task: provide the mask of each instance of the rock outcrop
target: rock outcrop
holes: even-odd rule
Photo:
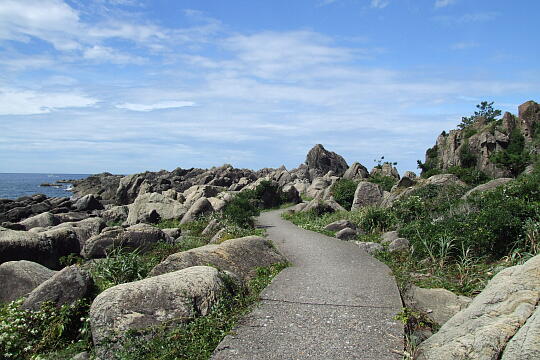
[[[343,176],[348,168],[348,165],[343,157],[333,152],[328,151],[321,144],[317,144],[308,152],[305,163],[307,165],[311,180],[318,176],[322,176],[331,171],[337,176]]]
[[[468,359],[472,360],[505,358],[510,359],[527,359],[526,355],[519,357],[513,357],[531,344],[538,349],[538,333],[527,329],[537,329],[537,317],[533,316],[537,310],[540,297],[540,256],[535,256],[522,265],[511,267],[501,271],[491,280],[483,291],[473,299],[467,308],[459,312],[447,321],[438,332],[421,344],[418,350],[418,360],[425,360]],[[505,356],[507,345],[510,352]],[[518,336],[517,340],[510,341]],[[524,330],[519,334],[520,328]]]
[[[134,225],[138,223],[147,221],[150,213],[154,210],[158,214],[160,219],[164,220],[175,219],[180,219],[185,215],[187,211],[184,205],[177,201],[158,193],[145,193],[138,196],[133,203],[129,207],[129,211],[126,222],[129,225]]]
[[[383,198],[383,191],[381,187],[377,184],[372,183],[370,182],[364,181],[359,183],[354,194],[354,198],[351,210],[355,210],[367,206],[375,206],[380,204]]]
[[[28,294],[42,283],[52,277],[56,272],[49,269],[37,263],[24,260],[12,261],[6,262],[0,265],[0,303],[10,302]]]

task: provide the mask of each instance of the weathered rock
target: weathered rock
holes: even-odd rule
[[[282,188],[282,192],[285,194],[286,201],[289,203],[297,204],[302,202],[302,200],[299,191],[293,186],[286,186]]]
[[[6,262],[0,265],[0,303],[10,302],[27,295],[39,285],[53,276],[55,272],[37,263],[24,260],[12,261]]]
[[[351,222],[348,220],[338,220],[329,224],[324,227],[324,230],[331,231],[338,231],[342,230],[346,228],[356,229],[356,225]]]
[[[127,219],[129,212],[129,207],[125,205],[120,205],[122,206],[115,206],[106,210],[101,213],[101,217],[107,222],[121,223],[127,220]]]
[[[398,232],[396,231],[388,231],[390,232],[386,232],[381,235],[381,244],[389,244],[393,241],[399,238]]]
[[[391,252],[408,251],[409,247],[409,240],[408,240],[404,238],[398,238],[389,243],[388,247],[388,251]]]
[[[370,173],[370,176],[377,176],[375,175],[383,176],[392,177],[396,179],[397,180],[401,179],[400,178],[397,168],[395,168],[392,164],[388,163],[385,163],[381,165],[373,168]]]
[[[106,227],[105,221],[99,217],[95,217],[91,218],[88,218],[80,221],[63,223],[52,228],[49,230],[64,229],[69,229],[73,231],[76,235],[79,242],[80,249],[82,249],[89,238],[96,235],[100,234],[102,230]]]
[[[234,239],[225,241],[218,245],[212,244],[171,255],[159,264],[150,272],[150,276],[153,276],[175,271],[193,266],[206,265],[211,265],[216,267],[221,270],[225,270],[233,273],[245,280],[255,276],[257,267],[264,267],[285,261],[284,257],[277,252],[269,241],[263,238],[255,236],[250,236],[246,237]]]
[[[308,206],[308,203],[299,203],[290,209],[293,213],[296,212],[300,212]]]
[[[165,228],[167,229],[162,229],[163,232],[173,240],[175,240],[181,236],[181,230],[178,228]]]
[[[77,354],[70,359],[73,360],[89,360],[90,358],[90,357],[89,353],[85,351]]]
[[[199,199],[204,198],[216,197],[220,192],[225,191],[222,187],[206,185],[197,185],[191,187],[184,192],[185,200],[184,204],[186,208],[189,208],[196,203]]]
[[[201,234],[205,236],[209,235],[214,234],[218,231],[224,226],[222,225],[221,225],[217,219],[212,219],[208,224]]]
[[[43,302],[52,302],[55,306],[59,307],[65,304],[71,304],[80,299],[82,299],[89,295],[90,291],[92,290],[93,282],[89,273],[83,270],[78,265],[74,265],[65,268],[60,271],[33,290],[26,299],[23,304],[23,308],[34,310],[38,310]]]
[[[217,212],[223,210],[227,204],[227,202],[219,198],[215,197],[211,197],[207,199],[211,204],[213,209]]]
[[[184,205],[177,201],[158,193],[145,193],[138,196],[133,203],[129,207],[129,213],[126,221],[128,225],[133,225],[148,219],[148,215],[153,211],[156,211],[161,220],[180,219],[185,215],[187,211]]]
[[[147,224],[136,224],[124,230],[122,227],[112,227],[104,229],[101,233],[88,239],[81,253],[86,258],[97,258],[106,256],[107,252],[116,247],[133,249],[137,249],[143,252],[147,250],[154,244],[161,241],[167,242],[171,240],[163,231]]]
[[[372,183],[370,182],[364,181],[359,183],[357,187],[355,192],[353,201],[352,210],[355,210],[367,206],[374,206],[379,205],[383,198],[383,191],[381,187],[377,184]]]
[[[60,223],[60,219],[56,216],[49,212],[46,212],[30,217],[20,222],[21,226],[22,224],[26,230],[29,230],[36,227],[46,227],[58,225]]]
[[[522,265],[511,267],[501,271],[491,280],[483,291],[473,299],[467,308],[459,312],[447,321],[438,332],[421,344],[418,350],[418,360],[475,359],[498,359],[507,343],[526,322],[536,309],[540,296],[540,256],[535,256]]]
[[[466,193],[465,193],[463,197],[464,199],[468,198],[471,194],[476,193],[480,193],[492,190],[513,180],[512,178],[499,178],[490,181],[484,184],[479,185],[470,190]]]
[[[408,177],[410,179],[415,180],[417,177],[416,173],[415,173],[411,171],[406,171],[403,173],[403,177]]]
[[[365,179],[369,177],[369,173],[366,167],[357,162],[354,162],[346,171],[343,176],[343,178],[351,180],[358,180]]]
[[[326,213],[331,213],[339,211],[346,211],[346,209],[344,208],[334,200],[324,200],[314,199],[307,204],[301,211],[304,212],[312,211],[320,215]]]
[[[206,197],[202,197],[195,202],[183,217],[180,223],[183,224],[194,221],[199,217],[210,213],[214,211],[212,205]]]
[[[430,177],[427,179],[424,185],[438,185],[442,186],[455,185],[466,187],[466,184],[460,180],[459,179],[456,175],[450,174],[439,174]]]
[[[106,200],[110,200],[115,198],[117,188],[122,177],[121,175],[113,175],[106,172],[104,173],[98,174],[90,176],[84,179],[72,181],[73,192],[76,196],[81,197],[90,194],[95,194]]]
[[[415,183],[415,181],[409,177],[403,176],[397,183],[395,186],[398,188],[407,188],[413,186]]]
[[[103,205],[95,198],[93,194],[88,194],[77,200],[74,205],[74,208],[79,211],[88,211],[99,210],[103,209]]]
[[[366,242],[356,241],[355,243],[362,249],[368,253],[369,254],[373,254],[383,250],[384,249],[382,245],[378,243],[372,242]]]
[[[460,311],[467,307],[471,301],[470,298],[463,296],[459,296],[445,289],[438,288],[436,289],[425,289],[413,285],[403,294],[403,298],[405,306],[425,314],[432,322],[440,326],[441,326],[453,316]]]
[[[310,178],[312,179],[315,177],[324,175],[330,171],[332,171],[338,176],[342,176],[348,168],[348,166],[344,158],[337,154],[333,152],[327,151],[321,144],[317,144],[308,152],[305,163],[310,170],[314,170],[313,174],[316,175]]]
[[[171,326],[180,323],[185,323],[198,316],[205,316],[224,293],[232,291],[224,279],[226,275],[214,268],[205,266],[197,266],[133,282],[118,285],[108,289],[98,295],[92,304],[90,311],[90,319],[93,339],[97,351],[97,355],[103,358],[110,358],[110,352],[114,347],[114,341],[128,330],[141,330],[164,324]]]
[[[540,308],[538,305],[535,312],[511,339],[507,344],[502,355],[501,360],[535,360],[540,359]]]
[[[357,231],[350,228],[344,228],[336,233],[335,237],[341,240],[348,240],[355,239],[357,235]]]
[[[328,188],[332,185],[332,181],[330,178],[324,177],[318,177],[313,180],[313,181],[311,185],[307,188],[306,193],[307,196],[313,198],[322,198],[324,197],[320,195]]]
[[[25,260],[36,262],[49,268],[54,269],[59,267],[59,258],[71,254],[80,252],[79,243],[74,233],[67,231],[50,230],[38,234],[25,231],[17,231],[0,228],[0,264],[8,261]]]
[[[219,244],[223,241],[222,240],[226,234],[227,233],[226,228],[222,228],[224,229],[221,229],[213,236],[209,242],[209,244]]]

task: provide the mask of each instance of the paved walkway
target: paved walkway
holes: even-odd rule
[[[267,235],[293,265],[280,273],[261,295],[262,300],[258,307],[242,321],[236,329],[220,343],[213,355],[214,360],[232,359],[236,360],[295,359],[360,359],[371,360],[402,359],[400,353],[403,349],[403,326],[392,318],[402,307],[399,292],[388,267],[370,256],[353,243],[343,241],[299,228],[280,217],[282,210],[263,213],[258,220],[259,225],[267,227]]]

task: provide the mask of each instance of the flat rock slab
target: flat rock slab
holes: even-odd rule
[[[267,228],[268,236],[293,265],[280,273],[261,295],[262,300],[258,307],[240,323],[238,327],[219,344],[211,358],[217,360],[230,359],[241,360],[262,359],[361,359],[372,360],[401,359],[403,348],[403,325],[392,318],[403,308],[398,289],[388,267],[370,256],[355,244],[301,229],[281,218],[282,210],[263,213],[259,219],[259,224]]]

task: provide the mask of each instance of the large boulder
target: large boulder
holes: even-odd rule
[[[188,188],[183,194],[185,198],[184,204],[186,208],[189,208],[200,199],[204,197],[204,198],[208,198],[217,196],[220,192],[224,191],[224,188],[216,186],[204,185],[198,185]]]
[[[80,299],[87,297],[92,289],[93,283],[92,279],[89,273],[83,270],[77,265],[73,265],[63,269],[47,280],[42,283],[30,293],[23,303],[23,308],[33,310],[39,310],[40,306],[45,302],[50,302],[59,307],[65,304],[71,304]]]
[[[120,205],[122,206],[115,206],[110,208],[106,210],[101,213],[101,217],[107,222],[121,223],[127,220],[127,219],[129,212],[129,206],[125,205]]]
[[[126,221],[130,226],[144,221],[152,211],[156,212],[162,220],[177,219],[181,219],[186,213],[186,209],[183,204],[171,198],[158,193],[145,193],[140,195],[135,199],[134,203],[129,206],[129,213]]]
[[[359,183],[356,189],[352,206],[351,210],[355,210],[367,206],[374,206],[379,205],[383,198],[383,191],[381,187],[377,184],[372,183],[370,182],[364,181]]]
[[[536,310],[532,316],[527,321],[511,339],[506,346],[503,354],[500,360],[535,360],[540,359],[540,307],[537,306]]]
[[[328,177],[318,177],[313,180],[313,181],[311,185],[307,188],[306,192],[305,192],[308,197],[315,198],[322,198],[325,191],[327,189],[332,185],[332,179]]]
[[[233,273],[245,280],[250,278],[256,275],[256,268],[269,266],[276,263],[285,262],[285,258],[278,253],[269,241],[263,238],[255,236],[250,236],[246,237],[233,239],[225,241],[218,245],[209,245],[178,253],[171,255],[155,267],[149,274],[153,276],[175,271],[193,266],[204,265],[211,265],[216,267]]]
[[[516,336],[519,330],[536,311],[540,298],[540,255],[528,260],[525,264],[511,267],[501,271],[491,280],[483,291],[473,299],[467,308],[459,312],[447,321],[438,332],[421,344],[418,349],[418,360],[475,359],[493,359],[504,358],[505,348],[510,339]],[[531,339],[538,338],[538,332]]]
[[[99,210],[103,209],[103,205],[96,198],[93,194],[89,194],[82,197],[75,202],[74,207],[77,211],[88,211]]]
[[[24,226],[26,230],[29,230],[36,227],[46,227],[58,225],[60,221],[59,217],[49,212],[46,212],[30,217],[18,223]]]
[[[396,167],[395,167],[390,163],[385,163],[383,164],[375,167],[371,170],[370,175],[371,176],[381,176],[392,177],[399,181],[400,178],[399,173]]]
[[[439,175],[434,175],[428,178],[424,184],[425,185],[433,185],[446,186],[455,185],[459,186],[466,187],[466,184],[460,180],[459,179],[456,175],[452,174],[437,174]]]
[[[0,265],[0,284],[3,284],[0,288],[0,303],[10,302],[27,295],[39,285],[53,276],[56,272],[49,269],[37,263],[24,260],[12,261],[6,262]]]
[[[467,307],[471,300],[470,298],[463,296],[459,296],[445,289],[440,288],[430,289],[421,288],[413,285],[403,294],[404,303],[406,307],[413,309],[424,314],[434,323],[439,326],[441,326],[457,313]]]
[[[137,249],[143,252],[149,249],[154,244],[161,241],[166,242],[171,241],[170,237],[165,234],[162,230],[146,224],[137,224],[125,229],[121,227],[112,227],[104,229],[101,233],[88,239],[81,253],[86,259],[105,257],[110,250],[117,247],[132,249]]]
[[[365,167],[361,164],[357,162],[354,162],[346,171],[343,176],[343,178],[351,180],[360,180],[365,179],[369,177],[369,173],[366,167]]]
[[[513,180],[512,178],[498,178],[477,186],[465,193],[463,197],[465,199],[469,197],[471,195],[475,193],[480,193],[492,190]]]
[[[203,266],[196,266],[185,269],[137,281],[123,284],[112,287],[99,294],[91,305],[90,318],[93,339],[98,355],[102,358],[109,358],[114,348],[114,342],[128,330],[142,330],[161,325],[173,326],[179,323],[185,323],[196,317],[207,315],[211,308],[224,294],[232,292],[227,275],[213,267]]]
[[[77,238],[74,233],[66,230],[50,230],[38,234],[25,231],[18,231],[0,228],[0,264],[10,261],[25,260],[36,262],[52,269],[56,269],[60,266],[59,261],[61,257],[80,252],[80,246]]]
[[[340,204],[333,200],[324,200],[314,199],[299,211],[302,212],[314,212],[317,214],[321,215],[325,213],[331,213],[341,211],[346,211],[346,209],[340,205]]]
[[[106,223],[102,218],[98,217],[93,217],[82,220],[73,222],[69,222],[63,223],[52,228],[49,230],[62,229],[69,229],[73,231],[76,235],[81,249],[83,248],[87,240],[93,236],[100,234],[102,230],[106,227]]]
[[[82,197],[89,194],[99,195],[103,200],[111,200],[115,198],[116,192],[122,175],[115,175],[105,172],[106,173],[95,174],[83,179],[72,181],[73,188],[72,191],[78,197]]]
[[[210,213],[214,211],[212,205],[208,199],[204,197],[202,197],[195,202],[185,214],[182,219],[180,223],[183,224],[194,221],[199,217]]]
[[[356,229],[356,228],[355,224],[354,224],[348,220],[338,220],[329,224],[324,227],[324,230],[336,232],[342,230],[346,228]]]
[[[328,151],[321,144],[317,144],[308,152],[305,163],[315,176],[310,177],[312,179],[316,176],[321,176],[326,174],[330,171],[333,171],[335,175],[342,176],[348,168],[348,165],[343,157],[333,152]]]

